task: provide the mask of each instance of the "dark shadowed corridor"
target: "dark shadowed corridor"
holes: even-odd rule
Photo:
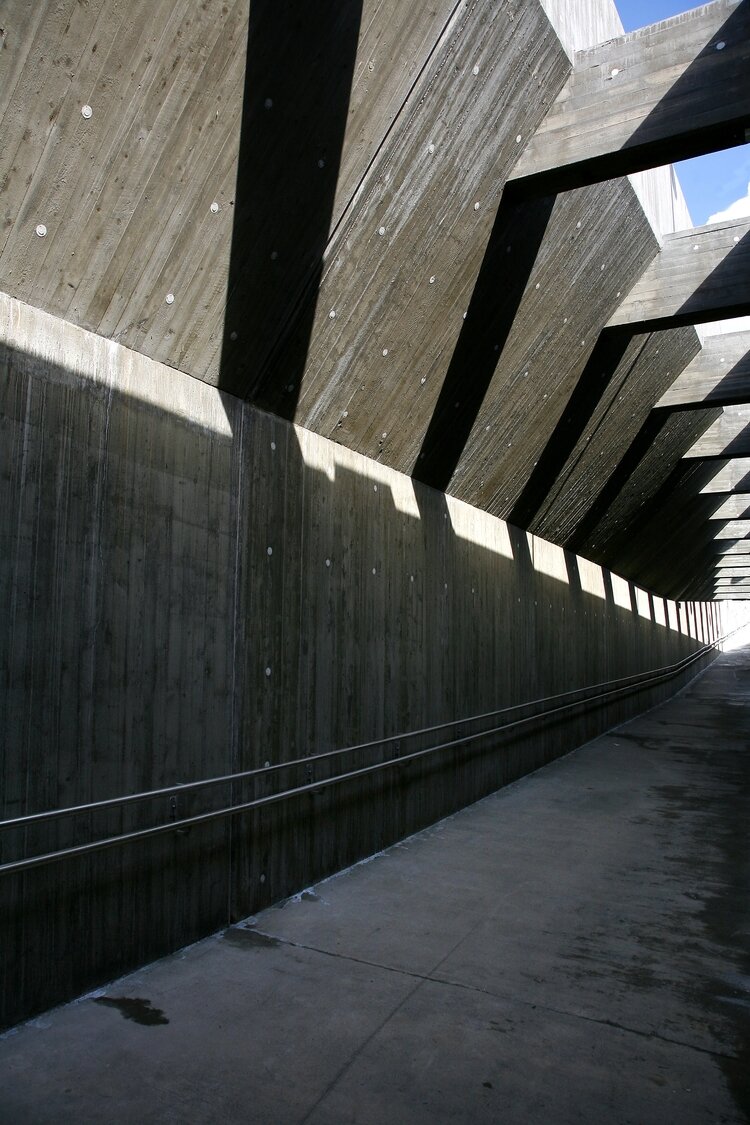
[[[651,1125],[746,1121],[750,1103],[750,924],[748,881],[750,802],[750,648],[725,655],[677,698],[376,857],[280,905],[5,1035],[0,1042],[0,1118],[7,1123],[291,1123],[576,1122]]]

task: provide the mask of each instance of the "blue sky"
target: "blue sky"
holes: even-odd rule
[[[750,145],[746,145],[676,164],[677,172],[686,197],[693,221],[697,226],[706,223],[713,214],[724,211],[747,194],[750,180]],[[626,32],[682,12],[696,5],[688,0],[615,0],[621,18]]]

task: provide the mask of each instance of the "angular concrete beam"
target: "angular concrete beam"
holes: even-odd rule
[[[750,118],[750,83],[746,80],[750,58],[750,0],[718,0],[576,54],[573,73],[517,163],[512,179],[522,181],[524,191],[537,190],[544,194],[590,183],[743,143]]]
[[[709,337],[700,352],[688,365],[656,403],[656,408],[687,408],[714,405],[722,406],[750,402],[750,332],[745,331]]]
[[[717,540],[712,540],[715,556],[725,559],[731,558],[735,559],[741,556],[744,565],[745,557],[750,557],[750,540],[739,539],[732,542]]]
[[[744,458],[736,457],[718,463],[715,474],[712,478],[702,489],[702,493],[735,493],[740,494],[750,492],[750,457]]]
[[[750,518],[750,495],[744,494],[737,494],[728,497],[715,511],[709,518],[715,520],[732,520]]]
[[[740,316],[750,312],[750,220],[730,220],[677,233],[666,237],[662,248],[627,295],[609,322],[608,327],[630,326],[663,328]]]
[[[714,568],[716,573],[721,573],[728,570],[740,569],[744,571],[745,569],[750,570],[750,554],[742,555],[722,554],[714,556]]]
[[[750,455],[750,406],[725,407],[720,417],[710,425],[685,454],[685,458],[724,458],[732,456],[742,457]]]
[[[730,539],[735,540],[746,539],[750,539],[750,520],[735,520],[730,521],[718,530],[713,537],[716,539]]]

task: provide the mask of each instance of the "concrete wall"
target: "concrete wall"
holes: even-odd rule
[[[721,627],[717,606],[670,606],[585,562],[374,462],[28,306],[4,297],[0,306],[0,616],[0,814],[6,818],[299,757],[668,664],[715,636]],[[246,816],[12,877],[0,876],[1,1022],[8,1024],[275,901],[545,762],[674,690],[678,682],[571,718],[532,725],[514,739],[474,747]],[[1,836],[3,861],[159,822],[172,815],[168,798],[132,809]],[[326,776],[296,767],[272,781],[178,798],[178,816]],[[359,752],[346,765],[366,764],[374,754]]]
[[[623,26],[614,0],[577,0],[572,4],[567,0],[540,0],[541,5],[572,62],[576,53],[623,34]]]

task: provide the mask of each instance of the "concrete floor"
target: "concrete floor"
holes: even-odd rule
[[[675,700],[371,860],[275,908],[15,1030],[0,1040],[0,1119],[4,1123],[325,1123],[554,1123],[698,1125],[747,1121],[750,1111],[750,902],[748,879],[750,808],[750,648],[722,659]]]

